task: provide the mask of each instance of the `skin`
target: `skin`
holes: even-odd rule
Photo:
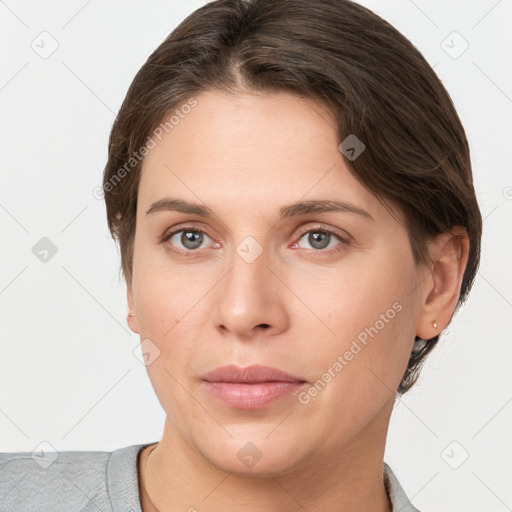
[[[445,328],[454,312],[470,245],[463,228],[442,234],[428,248],[435,264],[431,268],[416,266],[400,211],[397,220],[351,173],[338,148],[334,118],[319,104],[287,93],[228,93],[209,91],[196,96],[198,104],[145,158],[139,189],[132,280],[127,289],[130,329],[161,352],[147,367],[153,387],[167,416],[162,438],[148,459],[148,447],[141,454],[138,467],[143,511],[179,511],[291,511],[304,510],[343,511],[391,511],[385,490],[382,465],[387,431],[397,389],[407,365],[415,335],[428,340]],[[199,376],[226,363],[243,367],[255,363],[276,367],[307,381],[307,391],[351,346],[352,341],[398,302],[402,309],[305,405],[294,394],[264,409],[246,411],[227,406],[207,393]],[[278,220],[278,209],[299,200],[341,199],[369,212],[374,220],[350,212],[325,212]],[[150,204],[165,197],[178,198],[208,206],[215,213],[211,219],[169,210],[147,215]],[[181,233],[162,243],[159,237],[182,223],[206,233],[198,250],[183,244]],[[235,249],[248,237],[253,237],[264,251],[250,264]],[[350,238],[348,244],[331,235],[327,249],[312,245],[311,235],[325,227]],[[236,453],[250,441],[262,455],[254,466],[246,467]],[[189,256],[173,253],[172,248],[188,252]]]

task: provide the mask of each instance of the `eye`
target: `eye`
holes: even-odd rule
[[[310,229],[302,233],[300,238],[296,245],[300,248],[329,253],[330,252],[335,252],[343,249],[343,247],[349,243],[348,237],[327,228],[324,227],[320,228]],[[310,244],[309,248],[300,244]],[[334,248],[334,251],[329,250]]]
[[[202,249],[204,244],[209,241],[213,241],[205,232],[195,227],[188,226],[190,227],[181,227],[165,234],[162,238],[162,242],[168,242],[171,247],[171,250],[180,254],[185,254],[193,252],[198,252],[198,249]]]

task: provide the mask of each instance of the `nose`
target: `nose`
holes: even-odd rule
[[[273,336],[287,329],[289,324],[289,316],[285,306],[287,299],[286,294],[287,290],[283,283],[276,275],[277,265],[272,262],[264,250],[253,262],[234,251],[230,269],[215,289],[216,293],[213,297],[212,320],[216,328],[225,336],[231,336],[236,339],[248,341],[253,340],[262,336],[268,337]]]

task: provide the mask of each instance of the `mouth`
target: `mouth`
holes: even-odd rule
[[[214,369],[201,377],[205,388],[212,397],[231,407],[248,410],[265,408],[291,395],[298,393],[307,382],[303,379],[278,369],[260,365],[252,365],[244,368],[240,368],[234,365],[229,365]]]

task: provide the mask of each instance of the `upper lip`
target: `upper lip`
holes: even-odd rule
[[[260,365],[252,365],[242,368],[235,365],[227,365],[215,369],[203,375],[202,379],[209,382],[226,382],[247,383],[270,382],[306,382],[302,378],[296,377],[276,368]]]

